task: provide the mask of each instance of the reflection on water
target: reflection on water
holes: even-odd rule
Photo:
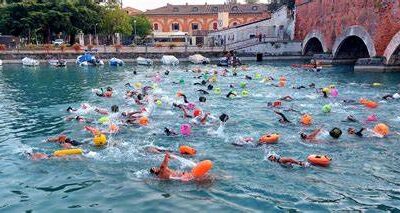
[[[376,113],[380,121],[387,123],[393,132],[399,131],[400,115],[398,111],[399,100],[382,102],[379,97],[399,91],[400,75],[396,73],[355,73],[348,67],[332,67],[316,73],[291,68],[289,63],[250,64],[249,71],[240,72],[238,77],[219,77],[214,87],[221,87],[222,95],[208,94],[206,104],[198,102],[200,86],[192,85],[202,79],[192,78],[198,75],[184,71],[196,66],[186,65],[169,69],[172,73],[163,79],[155,93],[159,96],[175,101],[177,91],[184,92],[193,103],[216,116],[225,113],[231,117],[222,134],[216,134],[217,126],[193,127],[193,134],[189,137],[167,137],[162,134],[164,127],[169,127],[178,132],[180,124],[189,122],[181,117],[181,112],[169,107],[165,103],[156,109],[147,128],[121,127],[121,133],[108,138],[114,146],[103,149],[93,147],[88,143],[82,147],[92,154],[78,158],[32,162],[23,155],[24,151],[32,150],[51,153],[60,147],[44,142],[46,138],[64,132],[74,139],[90,142],[90,135],[83,130],[83,124],[64,121],[67,106],[78,107],[83,102],[109,109],[112,104],[118,104],[121,110],[138,109],[123,97],[126,83],[140,82],[144,85],[153,85],[150,77],[156,72],[164,73],[166,67],[136,67],[129,65],[121,69],[103,68],[82,68],[73,66],[63,69],[40,67],[35,69],[22,67],[18,65],[4,65],[0,73],[0,155],[2,162],[0,189],[0,210],[5,211],[52,211],[74,209],[122,212],[131,210],[134,205],[136,211],[172,211],[185,209],[195,211],[303,211],[364,210],[399,211],[400,193],[399,136],[393,135],[385,139],[349,137],[345,132],[339,140],[312,144],[299,141],[299,131],[309,132],[320,125],[327,130],[339,126],[344,132],[350,127],[373,127],[374,123],[360,123],[352,124],[341,122],[350,113],[363,121],[371,114]],[[190,160],[197,161],[208,159],[214,161],[213,180],[201,183],[185,183],[157,180],[149,176],[148,168],[158,165],[164,156],[146,153],[144,146],[155,145],[175,150],[182,144],[193,146],[198,150],[198,155]],[[281,136],[280,142],[267,148],[281,155],[304,159],[311,153],[329,154],[334,158],[330,168],[287,168],[265,161],[264,147],[234,147],[231,143],[244,136],[257,138],[265,132],[279,132]],[[285,113],[294,125],[281,125],[274,113],[267,107],[267,103],[287,95],[296,99],[283,105],[313,115],[316,124],[308,128],[297,125],[299,114],[292,112]],[[288,80],[287,88],[279,88],[252,80],[245,80],[245,74],[254,77],[256,73],[277,78],[284,74]],[[312,83],[321,88],[333,84],[339,89],[339,98],[322,99],[313,89],[291,89]],[[377,109],[365,109],[357,104],[347,105],[342,103],[343,99],[359,100],[360,96],[381,102]],[[92,88],[111,86],[116,90],[116,96],[107,100],[99,98],[91,93]],[[249,96],[229,99],[224,96],[230,91],[229,84],[235,85],[234,90],[241,94],[240,82],[246,82]],[[326,114],[321,112],[321,107],[328,102],[333,106],[332,113]],[[171,167],[185,169],[181,163],[172,160]],[[213,66],[206,66],[203,70],[222,70]],[[382,87],[371,87],[374,82],[382,83]],[[172,84],[182,79],[186,80],[184,84]],[[97,120],[99,115],[88,115]]]

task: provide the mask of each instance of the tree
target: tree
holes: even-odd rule
[[[237,0],[226,0],[225,3],[228,4],[237,4],[238,3]]]
[[[124,11],[118,7],[113,7],[115,8],[108,8],[104,14],[101,25],[102,29],[102,30],[105,34],[110,35],[117,33],[120,33],[124,35],[130,35],[132,32],[133,28],[131,24],[131,19],[129,15]]]
[[[259,3],[259,0],[246,0],[244,1],[248,4],[252,4]]]
[[[133,29],[132,35],[133,34],[134,36],[135,32],[135,25],[136,27],[136,35],[143,38],[151,33],[151,30],[152,26],[150,21],[146,16],[142,15],[138,15],[131,18],[131,22]],[[136,24],[134,23],[135,21],[136,19]]]

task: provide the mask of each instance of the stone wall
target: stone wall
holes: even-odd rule
[[[249,47],[238,50],[237,51],[239,54],[254,55],[258,53],[262,53],[263,55],[270,56],[286,56],[301,55],[301,42],[294,42],[291,41],[287,42],[270,42],[262,43]]]
[[[357,26],[364,29],[373,40],[373,44],[365,44],[374,46],[377,56],[383,56],[388,45],[393,38],[400,30],[400,0],[296,0],[296,12],[295,39],[302,41],[311,33],[320,34],[323,45],[327,52],[332,52],[335,45],[335,41],[339,38],[352,26]]]

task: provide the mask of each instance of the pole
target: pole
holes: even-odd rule
[[[136,38],[137,34],[136,27],[136,18],[134,21],[134,40],[135,42],[134,43],[136,44]]]
[[[96,45],[98,45],[98,41],[97,32],[97,25],[98,25],[96,22],[95,27],[95,35]]]

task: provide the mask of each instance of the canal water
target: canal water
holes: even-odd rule
[[[382,101],[382,96],[399,91],[400,73],[356,73],[349,67],[331,67],[315,72],[292,68],[291,63],[276,62],[260,64],[250,64],[248,71],[240,71],[236,78],[230,72],[227,77],[220,76],[214,86],[222,89],[222,95],[210,91],[206,103],[199,103],[199,88],[208,89],[193,84],[202,80],[193,77],[200,75],[189,71],[199,66],[185,64],[172,68],[157,66],[149,68],[130,65],[120,68],[84,68],[73,65],[61,69],[44,66],[29,68],[18,65],[3,65],[0,72],[0,160],[0,212],[57,212],[71,210],[108,212],[196,211],[241,212],[363,210],[400,211],[400,136],[395,133],[400,130],[399,100]],[[217,117],[224,112],[230,116],[223,132],[218,130],[218,125],[194,126],[191,136],[166,137],[163,133],[164,126],[179,132],[180,125],[190,120],[182,118],[182,112],[167,105],[166,101],[155,108],[148,127],[121,126],[120,133],[108,137],[109,145],[105,148],[97,148],[91,145],[91,136],[83,130],[83,123],[65,121],[68,106],[78,108],[83,102],[109,109],[112,104],[118,104],[121,111],[139,109],[132,101],[124,98],[126,83],[148,85],[154,85],[151,76],[161,72],[162,80],[153,94],[164,99],[179,101],[175,94],[180,91],[199,107]],[[184,144],[196,148],[198,153],[195,157],[186,159],[195,162],[210,158],[214,164],[210,180],[199,182],[160,181],[148,173],[149,168],[160,164],[164,155],[147,153],[145,147],[156,146],[174,150]],[[46,142],[46,138],[63,133],[76,140],[87,142],[82,148],[90,154],[77,158],[55,159],[32,161],[23,153],[30,152],[41,152],[49,154],[61,148],[55,144]],[[333,160],[329,167],[284,167],[266,160],[267,152],[274,152],[280,155],[305,160],[309,154],[329,154]],[[281,103],[283,108],[289,107],[314,116],[314,124],[308,127],[298,124],[300,114],[295,112],[283,112],[293,124],[285,125],[279,123],[278,118],[267,104],[287,95],[293,96],[294,101]],[[346,131],[348,127],[372,129],[376,122],[365,122],[367,115],[376,114],[379,122],[387,123],[393,133],[386,138],[367,137],[361,138],[349,136]],[[281,136],[279,142],[273,145],[236,147],[231,144],[243,136],[257,139],[266,132],[278,132]],[[317,143],[303,142],[299,136],[300,131],[308,133],[319,126],[328,131],[336,126],[343,130],[342,138],[335,140],[323,134]],[[314,82],[318,88],[334,84],[340,93],[337,98],[324,98],[313,89],[291,89],[303,85],[307,87]],[[277,79],[282,75],[286,76],[287,84],[285,88],[275,87],[256,78],[257,73]],[[380,105],[374,109],[368,109],[358,104],[344,104],[343,99],[357,100],[362,97],[377,101]],[[114,87],[114,96],[108,99],[100,98],[93,94],[92,88]],[[185,170],[186,160],[171,160],[171,168]],[[357,123],[342,122],[350,113],[361,121]],[[247,83],[248,96],[241,97],[240,82]],[[224,97],[232,89],[240,95],[232,100]],[[331,104],[333,110],[329,113],[323,113],[321,109],[324,104]],[[208,65],[200,68],[209,71],[223,69]],[[93,114],[83,115],[97,120],[101,115]],[[252,76],[254,80],[246,80],[245,75]],[[381,83],[380,87],[373,87],[372,83]],[[163,74],[169,68],[170,75]]]

